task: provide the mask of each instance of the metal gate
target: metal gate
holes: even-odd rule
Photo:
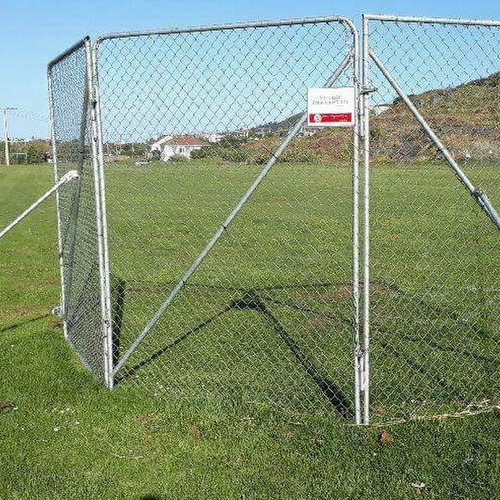
[[[105,255],[106,240],[104,236],[105,216],[101,196],[100,170],[98,151],[98,134],[95,107],[96,102],[93,89],[92,52],[90,39],[86,37],[48,64],[48,75],[53,158],[55,181],[59,181],[70,171],[78,172],[78,182],[63,185],[57,192],[58,236],[62,292],[61,314],[64,320],[65,336],[85,366],[99,378],[111,387],[109,345],[107,332],[106,291],[107,270]]]
[[[363,64],[365,99],[365,233],[364,324],[365,344],[371,376],[365,395],[365,420],[392,420],[449,413],[478,411],[499,403],[500,332],[499,327],[500,274],[498,268],[500,219],[496,210],[500,204],[500,141],[499,116],[500,24],[493,22],[367,15],[363,22]]]
[[[106,210],[96,216],[102,227],[102,247],[96,252],[104,259],[101,303],[103,308],[102,349],[96,354],[110,386],[131,381],[141,382],[155,396],[200,398],[209,395],[226,406],[250,401],[333,414],[350,419],[360,411],[354,383],[359,294],[357,248],[357,214],[358,122],[356,109],[354,128],[314,130],[307,126],[306,99],[310,87],[358,87],[358,38],[353,23],[341,17],[324,18],[115,34],[99,38],[93,50],[91,89],[98,140],[96,185],[101,206],[106,202]],[[77,338],[88,338],[77,326],[69,322],[66,311],[67,329]],[[70,262],[74,268],[85,264],[76,257]],[[53,92],[56,105],[64,96]]]
[[[362,423],[481,411],[499,404],[500,331],[499,326],[500,275],[498,271],[500,182],[500,91],[500,23],[366,15],[363,20],[362,59],[354,23],[338,17],[113,34],[99,38],[93,48],[87,38],[64,53],[49,66],[56,178],[75,168],[83,181],[59,191],[58,205],[66,335],[84,362],[110,386],[134,381],[151,390],[152,397],[208,398],[228,406],[251,402],[328,414]],[[306,96],[311,87],[352,87],[357,98],[353,129],[307,127]],[[363,184],[358,183],[358,158],[363,157]],[[358,222],[360,192],[364,224]]]

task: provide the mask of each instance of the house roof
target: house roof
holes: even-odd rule
[[[159,145],[166,141],[166,140],[170,140],[172,137],[173,136],[163,135],[157,135],[147,141],[147,144],[151,146],[155,145]]]
[[[201,139],[197,138],[193,136],[183,135],[185,136],[178,136],[173,138],[169,140],[164,143],[165,145],[178,146],[197,146],[201,147],[210,145],[209,143]]]

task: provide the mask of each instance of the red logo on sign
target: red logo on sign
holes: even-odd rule
[[[352,113],[339,113],[335,114],[315,113],[311,113],[309,116],[309,123],[352,123]]]

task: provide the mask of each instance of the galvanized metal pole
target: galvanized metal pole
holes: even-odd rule
[[[387,15],[367,14],[362,17],[368,21],[372,20],[379,21],[383,21],[401,23],[418,23],[450,25],[484,26],[487,27],[500,27],[500,21],[488,20],[466,19],[461,19],[438,17],[419,17],[403,16]]]
[[[353,144],[353,285],[354,327],[353,350],[354,372],[354,393],[355,421],[358,426],[361,422],[360,377],[360,361],[359,357],[360,335],[360,266],[359,229],[359,142],[361,134],[361,108],[359,103],[361,82],[360,79],[360,52],[358,31],[354,27],[354,78],[355,100],[355,111],[356,121],[354,129]]]
[[[10,165],[9,151],[8,136],[8,132],[7,113],[7,109],[4,108],[2,111],[3,111],[4,119],[4,133],[5,153],[5,161],[7,166]]]
[[[2,109],[4,117],[4,132],[5,154],[5,161],[7,166],[11,165],[10,164],[10,151],[9,142],[8,119],[8,111],[9,111],[17,109],[18,108],[10,107],[2,108]]]
[[[364,206],[364,223],[363,288],[363,347],[359,354],[361,359],[361,379],[362,377],[361,389],[363,396],[363,425],[369,425],[370,419],[370,300],[370,154],[369,131],[369,94],[367,91],[370,85],[368,60],[369,40],[369,20],[363,16],[363,84],[364,90],[362,99],[363,119],[364,173],[364,190],[363,194]]]
[[[348,18],[336,16],[324,16],[322,17],[317,17],[294,19],[287,19],[276,21],[270,21],[250,22],[195,26],[191,27],[158,29],[109,33],[99,37],[96,42],[95,46],[97,50],[100,44],[105,40],[121,38],[128,38],[145,36],[178,34],[199,33],[210,31],[217,31],[234,30],[250,28],[253,29],[260,28],[284,26],[299,25],[310,25],[329,22],[341,23],[348,27],[350,31],[356,29],[354,23]],[[64,53],[58,57],[64,57]]]
[[[182,289],[208,254],[249,199],[283,153],[301,129],[303,125],[307,120],[307,110],[300,118],[283,142],[272,156],[258,176],[230,214],[192,264],[181,279],[132,344],[116,366],[113,371],[114,376],[118,373],[146,336],[160,320],[174,299]],[[324,86],[331,87],[349,64],[353,57],[352,51],[344,59],[336,70],[328,80]]]
[[[48,198],[61,187],[61,186],[74,179],[78,179],[79,174],[74,170],[68,172],[53,186],[43,195],[10,224],[0,232],[0,239],[4,236],[34,210],[43,202]]]
[[[87,71],[88,83],[91,99],[92,145],[92,158],[94,174],[96,212],[98,239],[101,314],[103,333],[103,355],[105,383],[109,389],[113,389],[114,384],[113,367],[113,354],[112,315],[110,275],[107,240],[107,227],[104,180],[104,168],[102,140],[102,131],[101,127],[98,88],[98,76],[95,52],[92,48],[89,40],[87,45]]]

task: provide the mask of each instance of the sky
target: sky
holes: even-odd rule
[[[362,13],[379,13],[419,16],[466,18],[500,20],[500,2],[496,0],[478,0],[474,2],[459,0],[384,1],[380,0],[349,1],[301,0],[246,0],[242,1],[188,0],[18,0],[0,0],[0,53],[2,64],[0,75],[0,107],[12,106],[21,109],[10,118],[10,137],[48,136],[47,128],[40,116],[48,115],[46,68],[48,61],[85,35],[90,35],[94,41],[100,35],[111,32],[174,27],[181,27],[232,22],[334,15],[349,17],[359,24]]]

